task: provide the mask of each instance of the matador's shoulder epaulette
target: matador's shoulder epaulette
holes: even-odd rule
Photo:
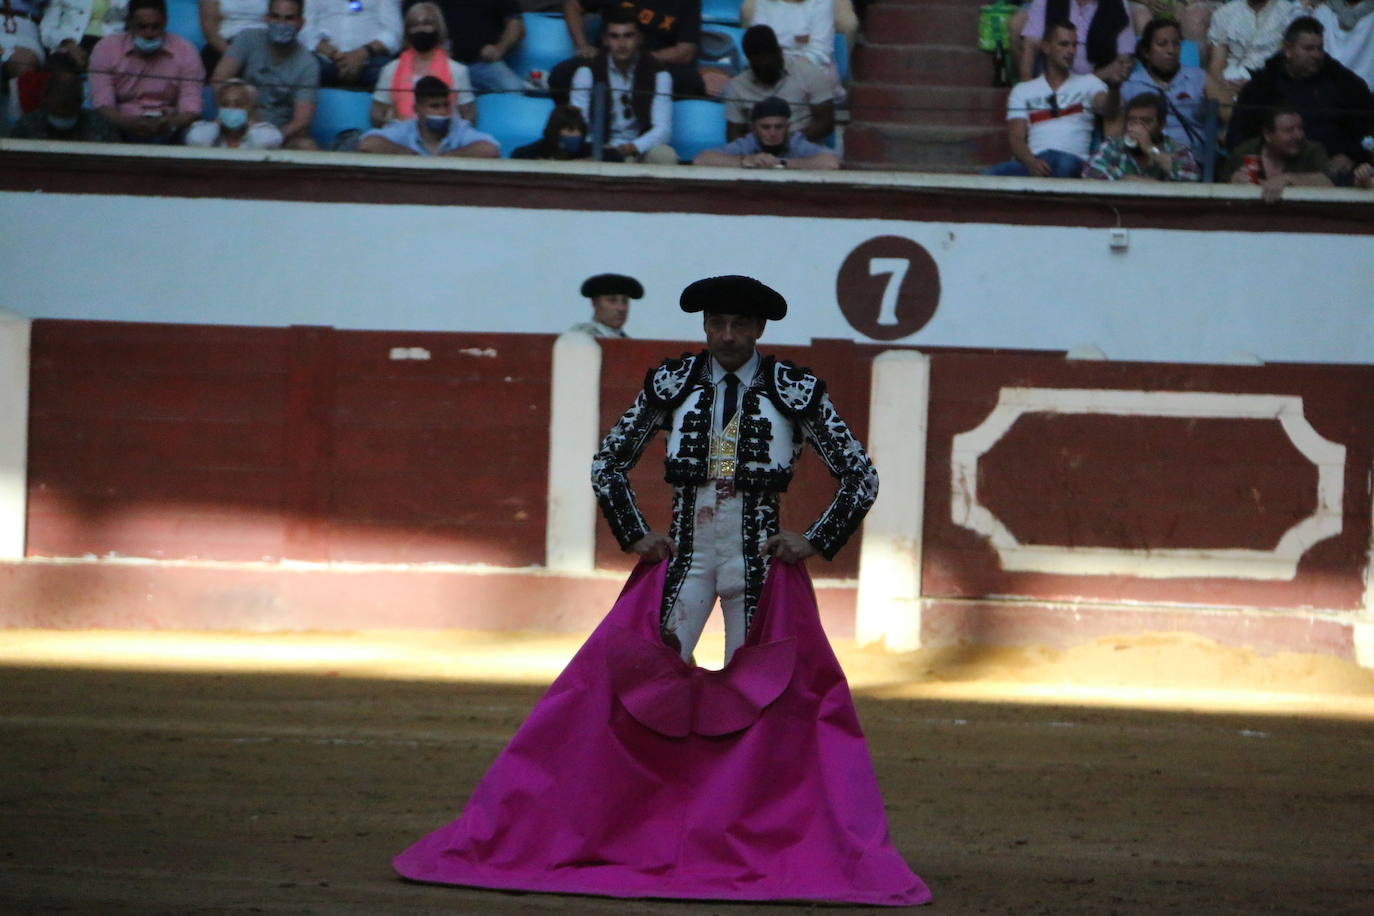
[[[690,382],[698,366],[706,354],[702,352],[696,354],[686,353],[679,357],[665,359],[661,364],[648,372],[645,379],[644,392],[646,399],[651,406],[661,409],[673,409],[680,405],[690,391]]]
[[[825,382],[815,375],[809,368],[799,367],[787,360],[775,360],[770,358],[771,364],[764,367],[768,374],[768,381],[774,401],[784,412],[795,417],[803,417],[812,413],[818,406],[826,390]]]

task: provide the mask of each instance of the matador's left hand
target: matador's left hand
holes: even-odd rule
[[[797,533],[783,530],[771,537],[763,544],[760,553],[769,554],[787,563],[797,563],[817,554],[817,549],[804,537]]]

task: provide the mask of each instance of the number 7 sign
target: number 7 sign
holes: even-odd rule
[[[913,240],[897,236],[879,236],[861,243],[843,261],[836,279],[836,298],[842,313],[853,328],[868,337],[879,340],[896,340],[916,333],[933,319],[939,301],[940,287],[938,266],[925,248]]]

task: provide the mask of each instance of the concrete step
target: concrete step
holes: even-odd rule
[[[991,87],[993,83],[993,56],[979,51],[971,42],[966,45],[924,45],[917,47],[905,45],[865,44],[856,50],[853,69],[856,80],[892,84]]]
[[[875,124],[947,125],[977,127],[1004,126],[1008,89],[947,86],[919,86],[878,83],[856,83],[851,87],[850,108],[852,122]]]
[[[884,2],[871,6],[865,17],[863,32],[869,42],[887,45],[922,44],[963,45],[976,47],[979,5],[954,3],[940,2],[915,4]]]
[[[889,168],[928,171],[975,172],[984,167],[1010,158],[1010,150],[1004,129],[980,127],[920,126],[856,124],[847,130],[845,136],[845,162],[858,166],[880,166]]]

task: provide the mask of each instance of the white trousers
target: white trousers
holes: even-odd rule
[[[742,500],[739,495],[719,497],[713,482],[697,488],[692,560],[668,619],[668,626],[680,642],[683,660],[689,661],[718,596],[724,620],[726,640],[724,662],[728,663],[734,652],[745,640],[745,568],[743,555]]]

